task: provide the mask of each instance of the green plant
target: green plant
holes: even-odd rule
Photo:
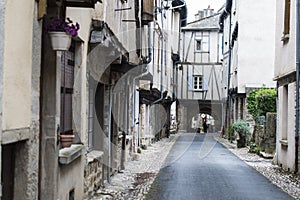
[[[254,153],[258,154],[259,155],[261,150],[260,146],[256,146],[255,148],[254,146]]]
[[[248,126],[246,122],[242,120],[237,120],[239,121],[234,122],[232,126],[233,130],[242,135],[243,136],[244,136],[250,133],[249,127]]]
[[[250,153],[254,153],[259,155],[261,150],[261,147],[256,145],[256,143],[252,142],[251,142],[249,146],[250,147],[249,151]]]
[[[227,131],[228,139],[231,141],[235,139],[234,134],[234,130],[232,125],[230,125],[227,127]]]
[[[274,89],[261,89],[257,92],[256,96],[258,113],[259,116],[266,116],[266,113],[269,112],[276,112],[276,96],[277,98],[276,90]]]
[[[237,146],[238,148],[242,148],[246,146],[246,135],[250,133],[249,127],[248,127],[246,122],[242,120],[239,120],[233,123],[233,130],[237,132],[238,134],[237,142]]]
[[[276,90],[274,89],[262,88],[260,89],[252,90],[247,96],[247,108],[249,112],[253,117],[253,118],[257,123],[259,115],[260,116],[266,116],[266,113],[269,112],[276,112]]]

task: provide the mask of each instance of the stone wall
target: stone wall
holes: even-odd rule
[[[274,153],[276,148],[276,113],[267,113],[266,118],[265,129],[263,145],[261,146],[263,151],[264,151],[267,153]]]
[[[253,134],[252,136],[252,140],[259,146],[261,146],[264,136],[264,126],[262,125],[255,125],[254,128]]]
[[[84,174],[84,193],[85,199],[90,199],[93,195],[100,187],[101,186],[103,181],[102,179],[102,175],[103,161],[102,156],[103,158],[103,152],[99,151],[93,151],[87,154],[87,164],[85,165]]]
[[[275,152],[276,146],[276,113],[267,113],[266,118],[264,125],[257,125],[254,127],[254,131],[252,137],[252,141],[254,141],[257,145],[261,147],[261,151],[265,151],[264,152],[273,154]]]

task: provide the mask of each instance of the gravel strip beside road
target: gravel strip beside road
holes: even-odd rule
[[[126,199],[130,200],[142,200],[149,190],[151,185],[156,177],[166,158],[169,152],[176,140],[180,134],[172,134],[169,138],[165,138],[147,147],[147,150],[142,150],[142,154],[138,154],[138,160],[134,161],[128,161],[125,165],[125,170],[121,173],[116,174],[111,177],[111,183],[106,185],[105,187],[98,190],[95,195],[91,200],[122,200]]]
[[[223,138],[219,136],[215,136],[215,139],[224,146],[237,156],[242,160],[255,169],[271,181],[271,182],[279,187],[290,195],[296,199],[300,199],[300,174],[296,175],[290,172],[285,171],[281,169],[278,165],[273,165],[271,159],[266,159],[252,153],[248,153],[249,149],[247,147],[245,148],[236,148],[236,144],[232,143],[231,143],[226,139]]]

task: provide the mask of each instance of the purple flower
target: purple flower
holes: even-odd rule
[[[69,18],[65,19],[67,20],[63,19],[56,19],[52,21],[52,22],[47,25],[46,29],[49,31],[57,31],[66,32],[68,34],[73,35],[71,36],[76,37],[78,34],[78,30],[80,29],[80,25],[76,22],[74,25],[73,21]]]

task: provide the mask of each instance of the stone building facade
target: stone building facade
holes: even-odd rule
[[[206,13],[202,18],[189,23],[181,29],[181,47],[180,52],[181,62],[177,63],[176,75],[177,85],[176,92],[178,100],[177,104],[179,113],[178,118],[180,122],[179,129],[185,131],[195,131],[192,128],[192,121],[199,115],[209,115],[213,117],[215,121],[216,130],[220,130],[222,123],[222,108],[221,79],[220,75],[222,67],[221,58],[221,48],[220,44],[222,40],[219,30],[218,20],[220,13],[214,13],[213,9],[208,8],[202,11]]]

